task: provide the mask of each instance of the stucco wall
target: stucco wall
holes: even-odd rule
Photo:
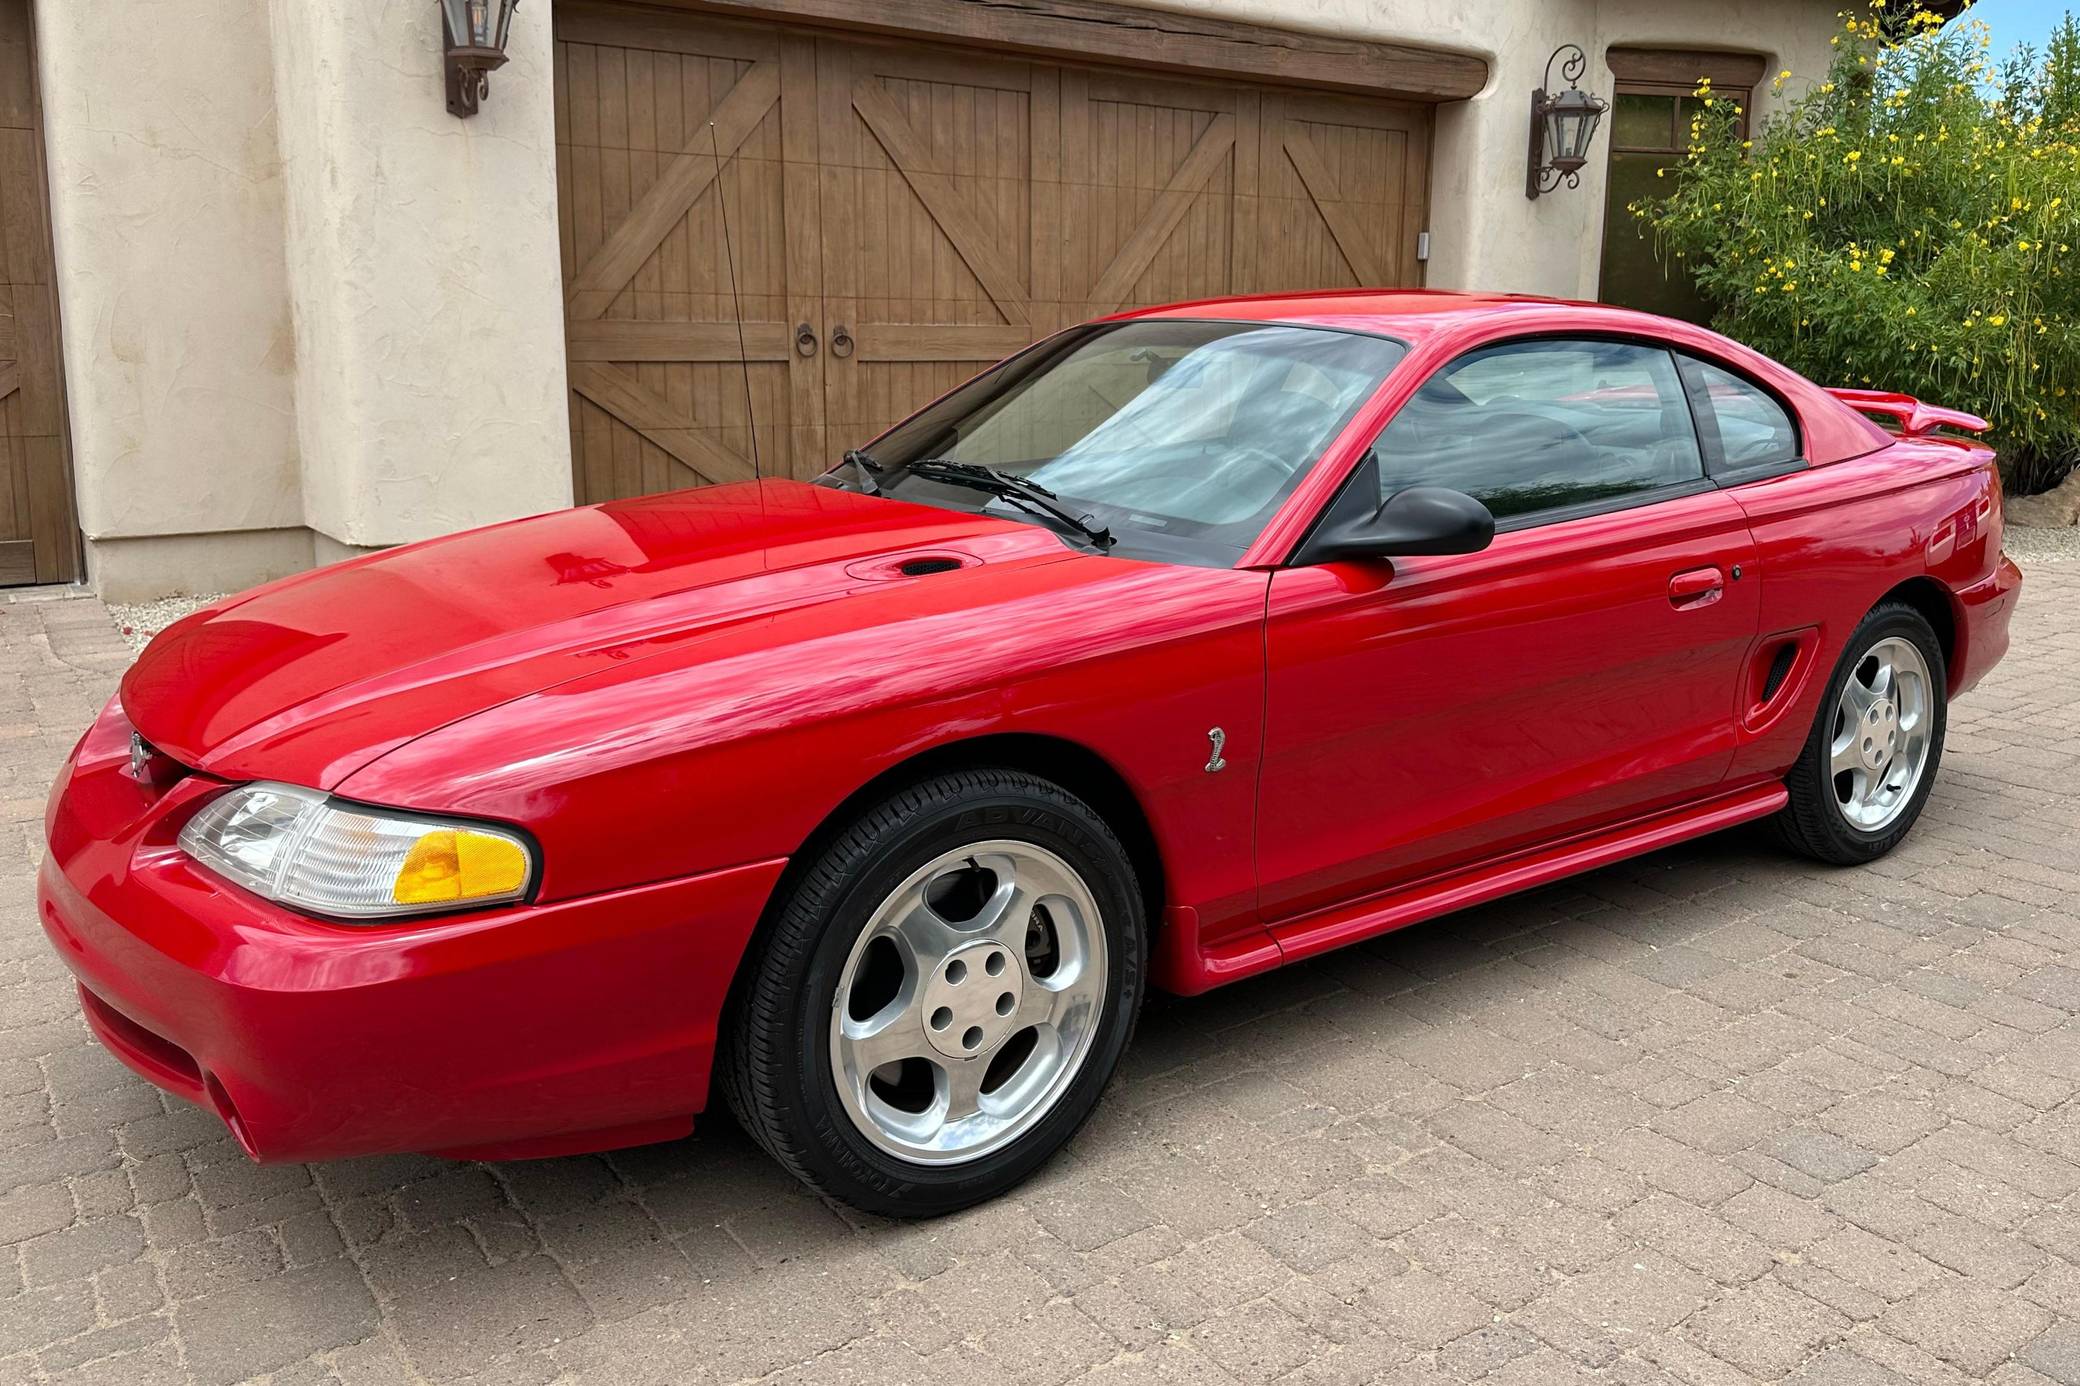
[[[444,108],[439,10],[425,0],[340,5],[274,0],[273,33],[287,183],[287,260],[296,325],[298,422],[305,522],[321,535],[349,547],[392,544],[571,503],[556,201],[551,32],[546,5],[529,6],[514,24],[507,67],[494,75],[491,96],[477,117],[459,121]]]
[[[282,237],[282,184],[265,0],[193,0],[128,6],[117,24],[101,4],[38,3],[35,13],[79,513],[90,550],[161,549],[160,536],[230,531],[269,535],[302,527],[293,388],[294,355]]]

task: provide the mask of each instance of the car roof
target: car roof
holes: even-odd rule
[[[1511,317],[1550,324],[1555,309],[1569,310],[1570,321],[1585,329],[1663,335],[1672,322],[1656,315],[1594,303],[1534,295],[1419,289],[1351,289],[1209,298],[1120,313],[1115,318],[1205,318],[1271,322],[1372,332],[1413,341],[1456,332],[1479,323],[1492,328],[1505,327]]]

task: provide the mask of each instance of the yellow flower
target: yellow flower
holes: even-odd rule
[[[1998,327],[2004,325],[2007,320],[2005,315],[1997,314],[1987,316],[1986,320],[1989,326]]]

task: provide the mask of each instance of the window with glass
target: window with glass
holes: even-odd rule
[[[1457,489],[1483,501],[1500,521],[1525,521],[1548,512],[1557,514],[1654,497],[1704,480],[1702,456],[1680,375],[1669,350],[1631,342],[1590,339],[1541,339],[1500,344],[1461,357],[1432,375],[1394,415],[1374,446],[1384,499],[1409,486],[1430,485]]]
[[[935,403],[868,445],[864,461],[839,468],[824,482],[1046,525],[1074,543],[1128,556],[1225,565],[1236,560],[1407,351],[1401,342],[1357,332],[1256,322],[1145,319],[1071,329],[1022,353]]]
[[[1610,144],[1599,298],[1605,302],[1704,324],[1709,323],[1711,308],[1696,289],[1682,261],[1660,254],[1650,233],[1628,208],[1664,196],[1669,188],[1662,174],[1682,162],[1688,150],[1691,120],[1702,111],[1702,100],[1694,94],[1702,79],[1710,76],[1715,100],[1731,100],[1748,111],[1763,60],[1743,55],[1612,49],[1608,59],[1616,81],[1609,122]]]
[[[1789,411],[1762,387],[1728,370],[1696,358],[1686,357],[1682,366],[1693,382],[1693,398],[1701,399],[1709,409],[1717,440],[1716,470],[1733,471],[1794,461],[1801,453],[1798,430]]]

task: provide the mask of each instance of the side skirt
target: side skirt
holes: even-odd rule
[[[1270,931],[1280,950],[1276,959],[1262,954],[1249,960],[1205,959],[1206,969],[1222,983],[1351,944],[1432,918],[1766,816],[1780,809],[1789,798],[1783,785],[1773,780],[1417,882],[1393,891],[1274,924]]]

